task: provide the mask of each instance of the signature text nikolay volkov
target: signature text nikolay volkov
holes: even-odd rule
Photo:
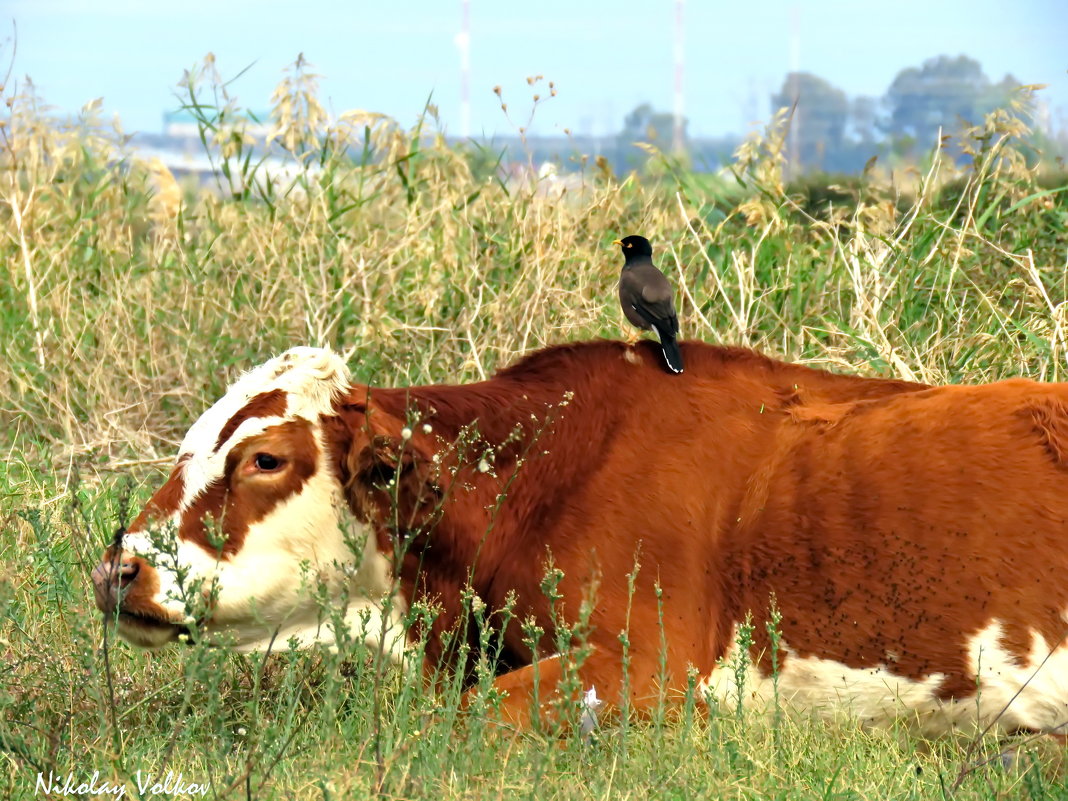
[[[72,772],[65,776],[48,771],[47,775],[43,773],[37,773],[35,795],[54,796],[68,796],[125,798],[127,788],[125,783],[114,783],[100,778],[100,771],[94,771],[91,776],[78,778]],[[140,796],[158,796],[185,797],[206,796],[210,784],[206,782],[186,782],[181,771],[176,775],[169,770],[163,777],[138,770],[133,777]]]

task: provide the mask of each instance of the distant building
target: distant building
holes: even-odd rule
[[[199,138],[199,126],[196,117],[192,111],[187,109],[163,113],[163,136],[179,139]],[[265,139],[271,129],[270,112],[250,113],[248,115],[248,132],[253,136],[260,139]],[[204,114],[209,117],[213,112],[209,109],[205,109]]]

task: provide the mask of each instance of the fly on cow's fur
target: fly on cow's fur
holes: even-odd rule
[[[189,625],[184,580],[212,588],[197,630],[249,651],[274,641],[330,642],[334,625],[363,625],[360,636],[402,659],[405,606],[436,609],[414,632],[423,638],[428,671],[445,668],[473,680],[491,629],[504,719],[525,727],[566,701],[590,714],[643,713],[684,698],[695,677],[706,702],[766,709],[774,702],[829,717],[845,712],[869,727],[901,722],[929,736],[970,727],[1049,732],[1063,725],[1068,704],[1068,591],[1060,580],[1068,566],[1059,544],[1068,509],[1068,386],[1015,380],[982,386],[930,387],[910,382],[840,375],[773,360],[746,349],[682,342],[685,374],[668,374],[656,344],[595,341],[545,348],[479,383],[386,389],[351,383],[345,363],[329,350],[297,348],[244,375],[189,431],[170,476],[94,573],[99,607],[117,618],[119,634],[134,644],[160,648]],[[347,608],[327,625],[308,588],[313,584]],[[571,629],[581,622],[583,660],[568,658]],[[464,597],[493,610],[474,628]],[[170,531],[173,563],[160,559],[158,531]],[[548,594],[541,580],[550,566],[561,575]],[[656,420],[657,447],[646,447],[648,421]],[[1027,493],[998,492],[1006,485],[1027,486]]]

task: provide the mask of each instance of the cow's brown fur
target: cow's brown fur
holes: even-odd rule
[[[198,544],[209,553],[230,556],[240,549],[250,526],[265,517],[276,505],[297,492],[315,471],[318,449],[307,421],[282,422],[238,444],[227,454],[225,472],[221,478],[213,482],[183,510],[177,532],[180,540]],[[131,532],[144,530],[150,521],[163,521],[180,510],[184,489],[183,471],[185,459],[179,458],[168,479],[152,497],[130,527]],[[288,461],[287,470],[278,477],[262,477],[249,470],[240,471],[239,466],[246,465],[259,451],[267,451]],[[280,405],[272,392],[253,399],[232,418],[244,420],[256,416],[272,403],[270,417],[285,411],[285,398],[283,392]],[[132,607],[137,596],[129,594],[126,603]],[[104,556],[104,562],[114,558],[110,548]]]
[[[747,350],[685,344],[686,374],[664,376],[651,346],[639,346],[640,365],[627,363],[621,343],[602,342],[540,352],[481,384],[393,389],[354,388],[329,430],[354,511],[377,527],[381,547],[389,551],[398,537],[406,546],[400,573],[405,596],[442,603],[445,611],[434,624],[430,658],[453,657],[438,650],[439,637],[457,623],[461,590],[471,574],[475,591],[493,609],[515,591],[520,621],[530,615],[552,638],[553,624],[541,583],[548,557],[562,570],[565,614],[574,618],[582,595],[598,584],[591,642],[594,647],[582,677],[614,702],[621,683],[620,631],[624,630],[629,606],[633,700],[638,706],[656,696],[660,641],[655,585],[662,589],[669,681],[674,690],[684,688],[689,665],[707,674],[729,644],[733,628],[751,607],[761,629],[771,592],[779,597],[791,635],[815,644],[845,612],[821,595],[842,583],[833,574],[875,550],[859,544],[851,524],[880,525],[879,536],[888,537],[897,525],[892,516],[880,520],[857,493],[864,478],[844,479],[816,455],[820,437],[846,441],[864,426],[843,425],[844,418],[923,394],[921,384],[835,375],[769,359]],[[486,443],[502,443],[491,476],[477,470],[478,456],[459,460],[446,446],[473,424]],[[845,481],[848,497],[821,514],[788,505],[806,503],[803,492],[823,497],[812,477],[816,471],[828,481]],[[528,665],[532,658],[517,624],[505,632],[505,665]],[[848,630],[829,646],[849,664],[866,662],[871,649],[849,639]],[[515,691],[508,711],[523,719],[529,691],[523,670],[502,680]],[[811,551],[824,525],[834,525],[822,570]],[[378,488],[383,475],[400,481],[399,515],[391,512],[395,490]],[[412,413],[434,429],[428,436],[416,424],[408,441],[400,437]],[[626,575],[640,562],[634,597],[628,602]],[[861,442],[842,444],[855,459]],[[931,667],[917,662],[909,668],[918,673]],[[848,541],[839,554],[835,537]]]
[[[315,471],[319,451],[307,420],[292,420],[270,427],[261,433],[243,441],[226,454],[226,468],[223,476],[212,483],[183,511],[178,533],[181,540],[200,544],[206,551],[232,555],[241,548],[250,526],[265,517],[276,505],[297,492]],[[250,461],[263,450],[287,461],[286,469],[278,475],[260,475],[250,468]]]
[[[287,400],[285,391],[275,389],[254,396],[224,424],[218,435],[215,446],[215,451],[219,450],[245,420],[258,417],[282,416],[287,408]]]
[[[188,457],[179,457],[167,480],[154,494],[136,518],[130,528],[136,530],[142,530],[151,521],[159,521],[164,520],[177,511],[181,503],[184,491],[184,485],[183,469]]]

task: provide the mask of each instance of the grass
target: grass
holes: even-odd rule
[[[220,798],[853,798],[1057,798],[1068,793],[1055,747],[1024,741],[1007,767],[994,740],[919,741],[903,731],[864,732],[846,720],[831,725],[787,713],[764,718],[722,709],[605,727],[593,737],[503,733],[490,714],[461,716],[456,687],[430,694],[415,675],[381,666],[356,643],[335,653],[277,653],[266,659],[191,646],[150,654],[103,641],[87,575],[112,533],[149,496],[184,431],[236,373],[294,344],[328,344],[345,353],[357,379],[386,385],[475,380],[542,344],[621,333],[614,295],[620,256],[608,243],[623,233],[651,237],[659,264],[678,287],[685,336],[752,347],[827,368],[936,382],[976,382],[1016,376],[1055,381],[1064,377],[1068,238],[1068,178],[1030,161],[1021,108],[999,112],[960,136],[971,160],[958,166],[935,153],[926,164],[890,175],[875,168],[849,185],[823,191],[782,184],[782,119],[741,149],[731,176],[698,176],[660,155],[647,176],[618,177],[592,162],[566,183],[498,179],[484,152],[446,144],[429,109],[411,130],[383,118],[353,113],[328,124],[314,98],[314,77],[299,63],[276,96],[277,141],[302,166],[293,181],[268,181],[227,88],[210,60],[188,74],[184,90],[224,175],[215,191],[200,191],[127,154],[120,135],[89,106],[76,124],[59,123],[32,94],[12,95],[0,137],[0,337],[6,346],[0,360],[0,649],[0,797],[34,797],[38,772],[124,782],[130,797],[142,797],[137,780],[178,772]]]

